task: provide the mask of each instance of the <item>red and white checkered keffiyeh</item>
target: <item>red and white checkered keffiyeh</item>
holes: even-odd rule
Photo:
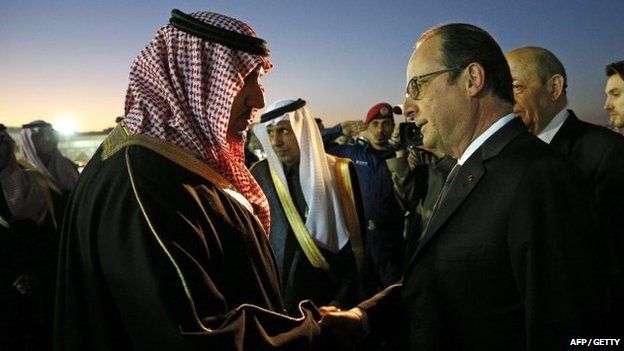
[[[237,50],[187,34],[167,24],[158,30],[154,38],[138,56],[131,67],[125,105],[125,115],[124,122],[133,134],[144,134],[159,138],[195,153],[234,185],[238,191],[250,202],[268,234],[270,226],[270,214],[267,199],[259,186],[244,164],[244,142],[227,142],[226,135],[233,100],[244,85],[244,78],[259,65],[267,72],[273,66],[266,58]],[[246,24],[230,17],[210,12],[195,12],[192,16],[210,24],[246,35],[255,36],[255,32]]]

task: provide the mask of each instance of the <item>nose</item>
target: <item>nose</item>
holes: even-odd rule
[[[281,137],[278,132],[277,132],[270,134],[270,140],[271,144],[273,147],[280,146],[283,144],[283,141]]]
[[[607,97],[604,105],[604,109],[607,111],[611,111],[613,109],[613,105],[611,101],[610,97]]]
[[[403,115],[408,118],[415,118],[419,110],[417,105],[415,101],[409,97],[406,96],[403,107]]]
[[[256,80],[254,80],[253,85],[250,92],[245,101],[247,106],[252,108],[261,109],[265,107],[264,94],[264,90],[261,84]]]

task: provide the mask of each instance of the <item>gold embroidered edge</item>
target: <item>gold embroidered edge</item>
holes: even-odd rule
[[[280,202],[297,240],[309,262],[315,267],[323,269],[335,280],[329,264],[313,240],[304,223],[301,217],[297,211],[290,195],[273,169],[269,165],[269,171],[278,195]]]
[[[197,313],[192,295],[182,272],[177,263],[158,234],[147,213],[139,195],[134,179],[131,163],[129,158],[128,149],[126,149],[124,157],[125,156],[126,165],[134,195],[136,200],[152,234],[174,267],[183,287],[184,292],[187,298],[193,313],[193,316],[198,327],[205,332],[212,332],[212,330],[203,325]]]
[[[133,145],[141,146],[149,149],[157,153],[184,168],[208,180],[216,186],[225,189],[237,191],[233,185],[214,170],[207,164],[199,159],[192,152],[160,139],[145,135],[132,135],[121,122],[109,135],[102,143],[102,160],[104,161],[116,153],[123,148]]]
[[[351,160],[345,158],[335,157],[336,161],[337,179],[339,192],[342,205],[343,213],[350,231],[350,239],[351,245],[356,261],[358,267],[358,271],[362,272],[363,267],[364,251],[361,235],[361,228],[355,202],[355,195],[353,192],[353,184],[351,180],[351,175],[350,168],[353,164]]]

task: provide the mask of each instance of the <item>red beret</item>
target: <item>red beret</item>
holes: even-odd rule
[[[393,110],[391,105],[387,103],[378,103],[369,110],[367,114],[364,123],[369,124],[373,120],[377,118],[393,118]]]

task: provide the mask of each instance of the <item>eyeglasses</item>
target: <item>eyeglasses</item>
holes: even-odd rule
[[[411,78],[408,83],[406,89],[406,95],[413,99],[417,99],[421,91],[421,87],[422,83],[418,81],[424,78],[429,77],[440,74],[460,69],[463,67],[457,66],[458,67],[449,68],[440,70],[425,74],[421,75],[417,75]]]

